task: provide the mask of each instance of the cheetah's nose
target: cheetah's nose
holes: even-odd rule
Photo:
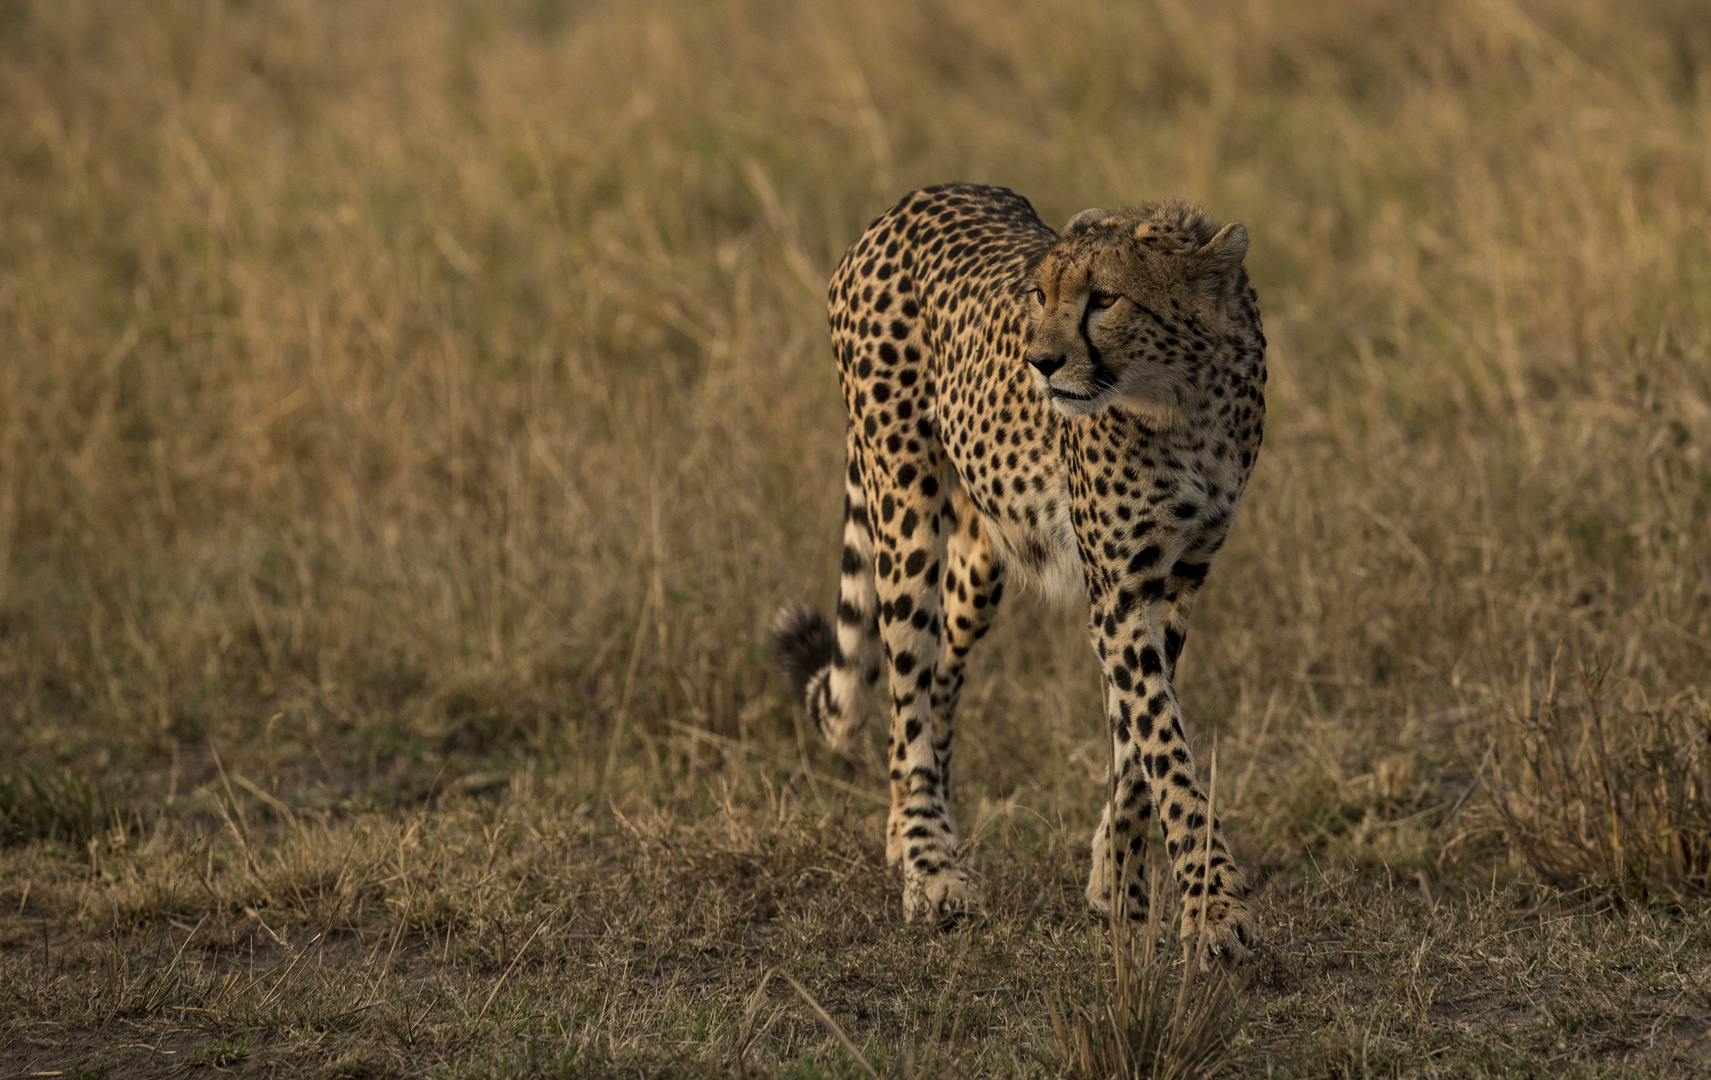
[[[1025,361],[1048,379],[1053,373],[1064,365],[1066,359],[1064,355],[1044,352],[1030,352],[1025,355]]]

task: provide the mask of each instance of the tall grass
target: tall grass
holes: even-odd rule
[[[1341,785],[1396,753],[1441,765],[1464,729],[1524,701],[1525,678],[1562,642],[1612,659],[1610,679],[1659,701],[1702,684],[1711,634],[1711,168],[1711,39],[1703,6],[1684,0],[1297,4],[1236,0],[1209,3],[682,3],[92,3],[9,3],[0,18],[0,742],[20,767],[160,760],[205,740],[350,741],[356,755],[553,752],[586,788],[671,774],[683,726],[795,751],[790,719],[755,639],[762,615],[781,597],[828,594],[834,578],[841,418],[819,296],[830,266],[864,223],[911,186],[956,178],[1013,185],[1055,223],[1081,208],[1181,194],[1246,223],[1271,346],[1270,430],[1240,521],[1203,605],[1181,675],[1195,724],[1227,728],[1235,814],[1260,842],[1294,843],[1299,777]],[[1096,686],[1074,614],[995,634],[971,682],[968,773],[977,789],[1030,790],[1082,812],[1097,795],[1076,763],[1097,740]]]
[[[1546,878],[1560,887],[1606,889],[1622,900],[1680,899],[1711,892],[1711,710],[1696,690],[1661,701],[1609,699],[1602,670],[1581,668],[1575,685],[1562,693],[1554,665],[1527,713],[1499,718],[1492,746],[1493,807],[1516,850]]]

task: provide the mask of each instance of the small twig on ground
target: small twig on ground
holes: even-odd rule
[[[480,1023],[507,979],[520,961],[531,944],[545,927],[562,909],[562,904],[543,919],[520,948],[510,964],[491,990],[482,1008],[476,1017],[476,1024]]]
[[[843,1047],[853,1063],[858,1065],[871,1080],[878,1080],[878,1074],[849,1037],[805,988],[790,975],[776,966],[766,973],[756,991],[754,1001],[757,1003],[767,984],[775,977],[781,978],[791,986],[821,1024]]]

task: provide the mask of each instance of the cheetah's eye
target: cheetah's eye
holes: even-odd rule
[[[1102,309],[1107,309],[1113,306],[1119,298],[1119,294],[1095,291],[1091,294],[1090,301],[1093,306]]]
[[[1031,300],[1035,303],[1043,305],[1044,301],[1044,296],[1043,289],[1036,287],[1029,291],[1028,295]]]

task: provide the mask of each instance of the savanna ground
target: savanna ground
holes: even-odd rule
[[[880,839],[886,794],[875,767],[845,765],[799,728],[758,640],[767,611],[788,597],[830,603],[837,559],[842,414],[823,321],[822,283],[861,226],[911,186],[959,178],[1016,187],[1054,224],[1082,207],[1182,194],[1245,224],[1271,346],[1268,437],[1235,530],[1203,599],[1178,680],[1203,766],[1213,757],[1232,845],[1254,875],[1264,946],[1241,974],[1227,1051],[1234,1076],[1711,1075],[1707,664],[1711,627],[1711,17],[1698,1],[978,2],[94,2],[3,0],[0,37],[0,1075],[866,1075],[831,1028],[893,1075],[1055,1075],[1069,1063],[1050,1017],[1104,1001],[1111,945],[1078,900],[1103,773],[1097,677],[1078,615],[1014,600],[973,662],[959,752],[961,816],[991,917],[944,932],[905,924]]]

